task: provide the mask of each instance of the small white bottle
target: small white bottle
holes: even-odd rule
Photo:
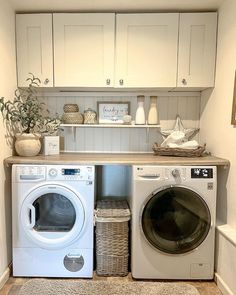
[[[135,117],[135,124],[138,125],[144,125],[146,123],[145,118],[144,103],[144,99],[145,99],[144,95],[138,95],[137,98],[137,102],[138,104]]]
[[[150,96],[150,106],[148,116],[148,124],[150,125],[154,125],[158,124],[158,120],[157,103],[157,96]]]

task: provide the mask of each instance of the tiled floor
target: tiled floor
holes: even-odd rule
[[[214,281],[186,281],[186,283],[188,283],[196,287],[201,295],[220,295],[222,294],[218,288],[217,287]],[[25,282],[29,280],[29,278],[15,278],[11,277],[0,291],[0,295],[18,295],[21,287]],[[116,280],[131,281],[133,280],[130,273],[127,277],[98,277],[95,272],[94,275],[94,280]]]

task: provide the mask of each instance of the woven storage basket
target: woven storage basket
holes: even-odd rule
[[[196,149],[190,149],[172,148],[161,147],[156,143],[154,143],[153,148],[154,153],[155,155],[166,156],[170,156],[189,157],[198,157],[202,156],[205,150],[205,145],[206,147],[205,143],[204,146],[200,146]]]
[[[98,275],[107,276],[126,276],[128,273],[128,255],[118,256],[110,255],[112,256],[104,255],[98,255],[97,253],[96,257],[97,263],[97,273]]]
[[[67,113],[75,112],[79,112],[79,108],[77,104],[65,104],[63,108],[64,112]]]
[[[97,268],[96,270],[98,275],[109,276],[124,276],[128,274],[129,246],[129,236],[128,238],[129,229],[128,222],[130,218],[130,211],[128,207],[127,202],[123,201],[104,200],[106,201],[100,201],[97,203],[96,218],[96,256]]]
[[[62,119],[63,123],[68,124],[82,124],[83,122],[83,115],[81,113],[77,112],[71,112],[69,113],[64,113],[62,117]]]

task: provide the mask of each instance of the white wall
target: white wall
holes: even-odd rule
[[[12,154],[10,145],[8,144],[8,140],[5,136],[5,128],[3,124],[2,118],[0,115],[0,162],[2,163],[0,167],[0,288],[6,277],[8,264],[11,262],[11,213],[10,206],[11,208],[10,181],[9,169],[4,170],[3,159]],[[12,98],[16,87],[15,55],[15,19],[14,12],[9,5],[7,0],[0,0],[0,76],[0,97]]]
[[[200,137],[202,142],[206,142],[209,149],[213,154],[230,160],[231,164],[230,171],[224,170],[219,170],[219,178],[218,201],[217,211],[218,223],[228,223],[230,227],[236,231],[236,187],[235,183],[236,179],[236,128],[231,125],[231,113],[233,93],[234,83],[234,75],[236,67],[236,0],[225,0],[219,10],[218,37],[218,48],[216,70],[216,81],[214,91],[204,91],[202,98],[202,111],[200,119],[200,126],[201,132]],[[221,275],[221,280],[225,283],[234,294],[236,294],[236,283],[235,279],[236,269],[236,265],[232,268],[226,268],[218,262],[216,272]],[[218,261],[226,262],[228,256],[227,247],[217,247],[218,251],[216,255],[222,258]],[[219,233],[220,244],[225,244],[220,240],[224,237]],[[235,256],[236,251],[233,252]]]

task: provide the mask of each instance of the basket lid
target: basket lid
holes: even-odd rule
[[[130,215],[130,210],[126,201],[110,200],[102,200],[97,202],[97,206],[96,215],[97,217],[110,218],[129,217]]]

